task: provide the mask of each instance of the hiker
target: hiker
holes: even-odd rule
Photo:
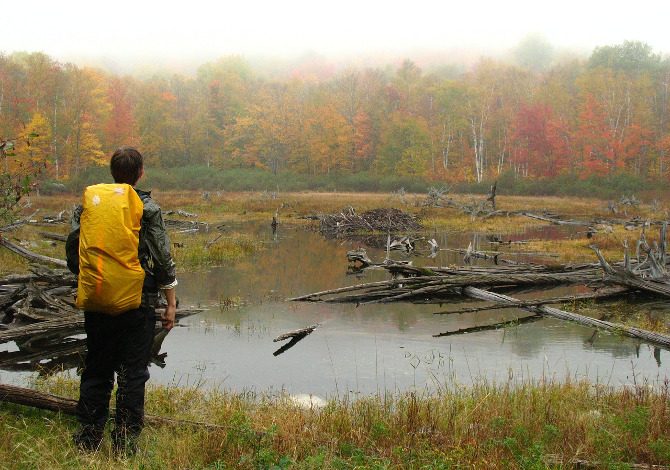
[[[142,155],[135,148],[123,147],[115,151],[110,160],[110,169],[115,183],[90,186],[85,190],[83,204],[75,209],[66,248],[68,268],[79,276],[77,306],[84,309],[88,350],[80,384],[80,395],[76,411],[80,427],[73,440],[83,450],[96,450],[100,446],[109,412],[109,402],[116,372],[117,381],[115,427],[111,434],[115,452],[130,454],[136,450],[137,438],[142,430],[144,417],[145,384],[149,377],[148,367],[155,326],[155,309],[159,288],[166,295],[167,307],[161,316],[162,325],[168,331],[174,326],[176,307],[175,285],[175,265],[170,253],[170,244],[159,207],[148,192],[133,188],[144,174]]]

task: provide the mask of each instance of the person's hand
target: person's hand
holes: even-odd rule
[[[169,331],[174,327],[176,314],[176,305],[168,305],[165,309],[161,314],[161,320],[163,328]]]

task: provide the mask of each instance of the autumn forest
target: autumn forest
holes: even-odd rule
[[[296,69],[279,77],[261,73],[242,58],[230,57],[202,65],[193,76],[159,75],[143,79],[60,62],[42,53],[0,54],[0,139],[13,142],[1,151],[3,171],[11,174],[25,160],[44,166],[43,177],[66,182],[94,165],[105,165],[109,154],[121,144],[137,145],[155,168],[198,166],[219,169],[255,169],[273,174],[287,172],[308,177],[357,174],[409,176],[428,182],[486,182],[505,174],[518,179],[568,177],[579,179],[621,174],[662,181],[670,175],[670,58],[655,54],[646,43],[626,42],[597,48],[588,57],[554,60],[550,63],[482,59],[463,70],[446,67],[423,70],[409,59],[387,67],[335,70]]]

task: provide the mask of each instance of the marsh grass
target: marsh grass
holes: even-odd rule
[[[172,253],[179,271],[194,270],[218,266],[235,261],[251,254],[260,249],[261,244],[250,236],[245,234],[235,233],[226,234],[219,237],[214,233],[196,234],[181,234],[177,233],[169,235],[173,244]]]
[[[454,384],[443,387],[434,396],[412,393],[331,400],[322,408],[299,407],[285,394],[269,395],[189,388],[151,387],[147,399],[147,412],[174,418],[204,421],[224,427],[214,430],[192,427],[148,427],[142,435],[140,454],[120,461],[111,454],[107,438],[99,453],[81,454],[71,445],[70,436],[77,426],[71,417],[9,405],[0,405],[0,461],[8,468],[238,468],[242,469],[271,468],[315,469],[372,468],[547,468],[550,461],[580,459],[598,462],[601,468],[626,468],[629,463],[667,464],[670,460],[670,415],[668,383],[658,384],[654,388],[644,385],[615,389],[568,380],[564,382],[515,382],[497,384],[481,381],[465,388]],[[37,384],[38,388],[61,395],[76,397],[76,382],[65,379],[51,379]]]

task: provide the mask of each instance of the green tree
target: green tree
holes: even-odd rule
[[[427,123],[423,118],[406,116],[401,113],[396,113],[384,131],[377,166],[378,171],[384,174],[395,174],[403,176],[425,176],[428,169],[431,156],[431,143]]]
[[[655,70],[660,64],[661,60],[660,56],[653,53],[653,49],[649,44],[639,41],[625,41],[621,44],[612,46],[605,46],[597,47],[591,55],[588,62],[590,68],[602,67],[636,73],[641,73],[645,71]]]

